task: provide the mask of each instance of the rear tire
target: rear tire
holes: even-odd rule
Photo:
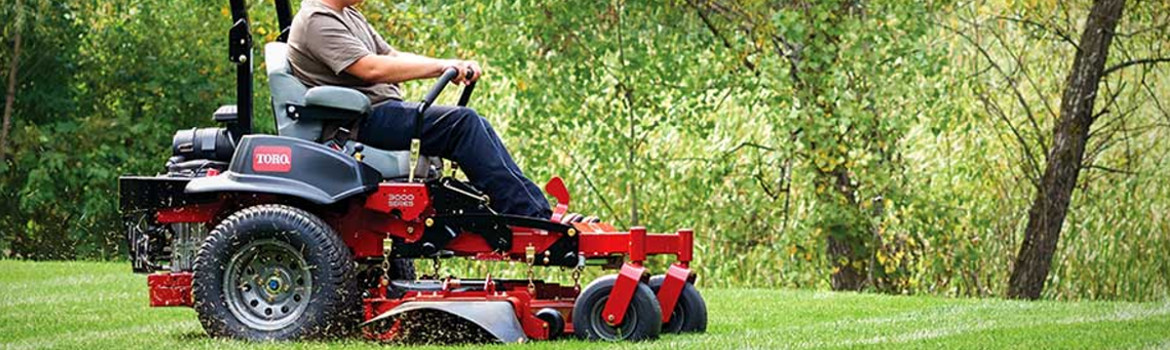
[[[578,337],[591,340],[621,341],[638,341],[656,339],[661,331],[661,313],[660,306],[654,294],[646,284],[638,283],[622,323],[614,327],[606,323],[603,315],[605,306],[617,279],[617,275],[609,275],[600,278],[589,284],[578,297],[575,301],[572,318],[575,333]]]
[[[353,261],[348,248],[334,230],[318,217],[304,210],[285,205],[260,205],[241,210],[233,214],[216,227],[205,240],[195,260],[194,269],[193,294],[198,317],[205,331],[213,337],[227,337],[250,340],[284,340],[327,337],[344,334],[357,322],[348,313],[361,299],[352,293],[357,288]]]
[[[662,329],[662,333],[705,333],[707,326],[707,310],[704,299],[694,286],[690,283],[685,283],[683,288],[680,293],[679,298],[675,305],[670,321],[663,324]],[[657,296],[657,294],[665,278],[664,274],[651,277],[649,281],[649,286]]]

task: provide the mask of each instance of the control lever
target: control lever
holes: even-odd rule
[[[363,162],[364,156],[362,153],[364,150],[364,144],[363,144],[359,142],[355,142],[353,147],[354,149],[353,157],[359,162]]]
[[[434,103],[438,96],[443,90],[460,72],[454,68],[447,68],[440,76],[434,85],[423,98],[416,112],[414,131],[413,131],[409,149],[410,155],[409,163],[413,165],[412,169],[408,175],[408,182],[414,182],[415,172],[420,166],[424,158],[420,155],[422,127],[424,122],[424,115],[427,109]],[[459,106],[466,106],[476,83],[473,81],[464,87],[458,103]],[[466,79],[470,79],[474,77],[474,72],[469,70],[465,75]]]

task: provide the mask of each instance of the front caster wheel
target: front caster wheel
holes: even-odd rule
[[[548,323],[548,340],[555,340],[563,335],[565,328],[565,321],[561,313],[555,309],[549,308],[545,308],[540,310],[536,313],[536,317]]]
[[[603,315],[606,304],[617,279],[617,275],[608,275],[600,278],[589,284],[578,297],[574,305],[572,320],[575,334],[579,337],[590,340],[621,341],[619,340],[636,341],[653,339],[657,338],[661,330],[661,313],[660,306],[654,294],[646,284],[640,282],[635,290],[634,294],[621,324],[615,325],[608,324]]]
[[[351,256],[344,242],[327,224],[313,214],[297,208],[281,205],[259,205],[236,212],[218,225],[205,240],[196,258],[194,266],[193,294],[198,317],[205,331],[212,336],[252,340],[286,340],[339,335],[350,329],[355,320],[346,312],[357,304],[358,298],[348,292],[356,289]]]
[[[707,323],[707,309],[703,298],[694,286],[690,283],[686,283],[681,291],[669,321],[663,324],[662,328],[662,332],[667,333],[702,333],[706,331]],[[651,277],[649,281],[650,288],[657,294],[665,278],[664,274]]]

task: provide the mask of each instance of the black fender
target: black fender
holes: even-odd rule
[[[249,135],[242,138],[232,157],[228,170],[218,175],[193,179],[185,186],[185,193],[192,194],[234,192],[283,195],[299,198],[321,205],[332,204],[352,196],[376,190],[381,175],[376,170],[346,154],[323,145],[295,138],[266,135]]]

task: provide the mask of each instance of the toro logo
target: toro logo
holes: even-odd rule
[[[291,148],[286,146],[256,146],[253,151],[253,156],[252,167],[255,172],[289,172],[291,169]]]

